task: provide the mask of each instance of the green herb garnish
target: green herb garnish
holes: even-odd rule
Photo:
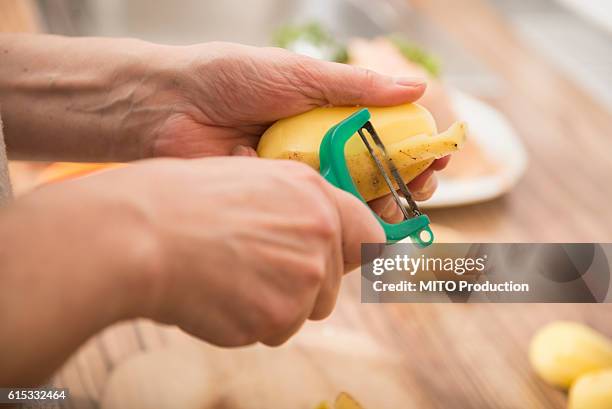
[[[273,41],[274,45],[294,51],[299,52],[305,50],[307,46],[317,51],[320,58],[327,60],[345,63],[348,59],[348,54],[345,46],[336,41],[332,34],[324,28],[318,23],[312,22],[301,25],[287,25],[278,29],[273,36]]]
[[[276,31],[273,36],[273,45],[326,60],[344,63],[348,62],[348,53],[346,45],[337,41],[331,33],[320,24],[316,22],[312,22],[300,25],[287,25],[283,26]],[[439,60],[424,49],[397,36],[394,35],[387,37],[398,49],[405,58],[421,66],[434,78],[439,78],[441,70]]]
[[[422,48],[396,36],[389,36],[388,39],[395,45],[405,58],[424,68],[432,77],[439,78],[441,72],[440,61],[430,53],[426,51]]]

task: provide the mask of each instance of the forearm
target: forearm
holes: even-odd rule
[[[124,228],[109,228],[96,214],[113,218],[115,210],[111,208],[99,208],[76,195],[72,197],[56,191],[42,191],[20,199],[8,208],[0,210],[0,325],[1,329],[0,344],[0,386],[28,386],[42,382],[87,338],[113,322],[133,316],[133,304],[136,300],[135,282],[125,251],[129,246],[130,233]]]
[[[5,34],[0,36],[0,107],[5,126],[5,136],[10,157],[24,159],[84,161],[119,161],[136,159],[149,156],[150,143],[145,136],[152,133],[160,115],[166,115],[171,108],[158,103],[172,88],[172,79],[159,79],[166,62],[158,60],[158,50],[164,47],[136,40],[92,38],[83,39],[41,35],[17,35]]]

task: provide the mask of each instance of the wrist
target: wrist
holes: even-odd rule
[[[181,47],[161,45],[128,39],[122,40],[134,48],[130,54],[133,58],[127,59],[117,64],[114,81],[119,84],[107,94],[107,99],[118,107],[108,119],[107,124],[104,128],[107,135],[113,135],[109,160],[118,161],[129,161],[154,157],[153,146],[157,131],[161,126],[176,110],[182,86],[179,72],[181,63],[180,58],[182,54],[178,51]]]
[[[89,182],[73,181],[42,188],[15,201],[2,215],[3,238],[12,243],[9,251],[13,254],[6,260],[10,265],[3,265],[10,274],[24,274],[29,276],[27,281],[42,283],[34,289],[41,292],[40,299],[61,300],[64,306],[82,315],[80,322],[88,324],[83,326],[87,336],[117,321],[137,317],[148,296],[146,286],[149,282],[143,279],[145,271],[154,272],[155,243],[143,227],[144,223],[136,212],[126,212],[126,206],[112,197],[98,194]],[[24,293],[30,293],[32,288],[25,286]]]
[[[147,157],[148,144],[141,136],[154,128],[159,116],[166,114],[157,103],[163,95],[162,89],[171,89],[168,81],[164,84],[155,84],[159,76],[155,68],[161,55],[172,48],[130,39],[79,38],[39,35],[17,35],[5,34],[0,36],[3,62],[0,66],[0,100],[9,155],[17,159],[81,161],[122,161]]]
[[[104,274],[106,293],[105,297],[112,300],[116,308],[107,315],[108,319],[115,321],[140,317],[151,317],[164,288],[165,254],[159,232],[154,223],[155,217],[150,214],[151,209],[143,195],[135,192],[134,186],[141,185],[144,176],[140,171],[143,165],[135,165],[128,168],[108,171],[86,179],[73,181],[68,197],[82,199],[73,212],[78,215],[81,209],[85,208],[74,228],[80,232],[92,232],[88,256],[93,267],[99,274]],[[122,172],[121,178],[117,178],[117,172]]]
[[[82,215],[88,227],[74,227],[81,231],[93,232],[90,254],[92,268],[104,276],[106,293],[101,295],[114,303],[114,308],[109,309],[106,320],[111,322],[148,316],[162,285],[163,262],[160,241],[148,214],[148,209],[139,196],[133,194],[128,174],[123,174],[124,187],[113,186],[117,178],[102,179],[106,175],[98,175],[97,179],[83,180],[79,187],[80,192],[72,192],[70,197],[88,198],[87,213]]]
[[[141,234],[135,234],[137,224],[118,214],[119,206],[99,196],[89,195],[78,182],[69,182],[43,188],[19,199],[0,211],[0,314],[0,320],[9,331],[0,336],[0,357],[5,369],[0,376],[0,383],[30,385],[43,381],[80,345],[97,332],[118,321],[139,316],[139,302],[145,298],[140,291],[142,260],[152,254]],[[133,243],[138,243],[140,247],[134,248]]]
[[[129,74],[125,77],[137,78],[146,77],[147,81],[141,81],[136,92],[138,103],[133,105],[127,116],[129,120],[124,121],[122,134],[133,135],[122,140],[138,140],[139,149],[136,155],[138,159],[165,157],[187,157],[193,143],[186,135],[192,134],[194,127],[176,127],[177,123],[183,123],[184,118],[190,118],[198,129],[207,122],[207,118],[203,116],[198,103],[207,96],[207,82],[210,78],[206,74],[208,63],[216,58],[218,51],[214,44],[208,43],[189,46],[169,46],[150,44],[139,68],[146,73],[142,75]],[[176,150],[163,149],[167,141],[173,146],[183,136],[186,141],[183,147]]]

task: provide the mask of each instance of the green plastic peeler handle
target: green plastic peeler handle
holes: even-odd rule
[[[358,111],[328,130],[320,146],[320,173],[331,184],[352,194],[365,203],[367,202],[358,191],[348,170],[345,155],[345,146],[349,139],[356,134],[371,117],[367,107]],[[376,214],[374,214],[385,231],[387,242],[393,243],[408,237],[419,247],[426,247],[433,243],[434,236],[429,225],[430,221],[426,215],[422,215],[394,224],[387,223]]]

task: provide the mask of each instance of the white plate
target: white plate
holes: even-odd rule
[[[602,27],[612,33],[612,3],[608,0],[560,0],[558,1],[570,9]]]
[[[511,189],[519,180],[525,172],[527,165],[527,153],[520,139],[508,121],[500,112],[481,101],[459,91],[452,91],[451,96],[453,106],[459,117],[468,124],[469,134],[489,158],[499,165],[494,174],[484,176],[465,178],[450,178],[444,177],[444,171],[439,174],[439,186],[432,198],[419,205],[424,208],[436,208],[462,205],[485,201],[498,197]]]

